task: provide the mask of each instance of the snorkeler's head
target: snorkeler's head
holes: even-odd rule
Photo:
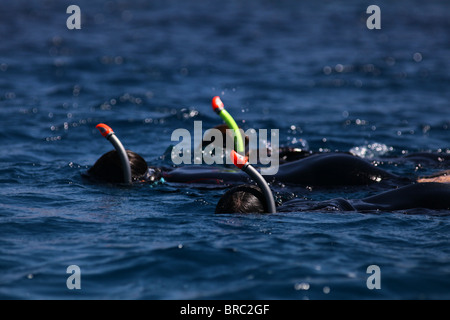
[[[88,171],[89,177],[100,181],[112,183],[120,183],[124,182],[124,172],[122,166],[121,160],[116,150],[113,150],[101,156],[96,162]],[[131,169],[132,181],[148,180],[147,176],[149,172],[147,163],[140,155],[129,150],[126,150]]]
[[[268,213],[268,208],[264,196],[260,188],[256,186],[252,185],[240,185],[242,186],[237,186],[230,189],[222,196],[218,203],[216,207],[215,213]]]

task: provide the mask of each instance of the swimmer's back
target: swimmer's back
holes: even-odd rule
[[[413,184],[400,188],[389,191],[357,201],[352,202],[353,206],[358,210],[370,210],[375,208],[382,210],[403,210],[417,208],[423,208],[439,210],[450,210],[450,184],[437,183],[433,182],[429,182],[425,183],[419,183]]]
[[[389,179],[405,180],[397,176],[374,166],[365,160],[349,154],[343,153],[324,153],[310,156],[306,158],[281,165],[277,174],[276,179],[285,183],[300,184],[315,186],[359,185],[367,185]]]
[[[217,184],[224,184],[245,183],[249,182],[248,176],[239,170],[220,167],[207,166],[201,165],[195,165],[193,166],[184,166],[176,168],[170,171],[163,172],[162,177],[169,182],[184,183]]]

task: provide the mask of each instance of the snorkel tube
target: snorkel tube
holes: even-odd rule
[[[244,142],[239,128],[232,116],[229,114],[227,110],[225,110],[224,105],[219,96],[215,96],[212,100],[212,105],[213,109],[225,122],[229,128],[234,130],[235,135],[237,139],[236,146],[237,152],[243,154],[244,152]]]
[[[124,183],[130,184],[132,183],[131,172],[130,162],[125,149],[120,141],[117,137],[112,129],[105,124],[101,123],[96,126],[96,127],[100,132],[107,140],[111,142],[118,154],[120,158],[123,170],[124,179]]]
[[[248,163],[248,158],[243,156],[239,154],[233,149],[231,153],[231,158],[235,166],[236,166],[240,169],[246,173],[257,183],[258,187],[262,190],[266,203],[268,209],[268,213],[276,213],[276,208],[274,200],[273,195],[269,186],[265,180],[262,176],[253,166]]]

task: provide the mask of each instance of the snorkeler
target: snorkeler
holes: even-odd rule
[[[450,210],[450,184],[446,183],[426,182],[420,183],[412,184],[371,196],[360,199],[353,199],[349,200],[340,198],[323,201],[310,201],[297,199],[288,201],[275,209],[279,212],[324,211],[355,211],[362,212],[393,211],[415,209]],[[241,185],[229,189],[220,199],[216,207],[215,213],[270,213],[263,193],[260,188],[254,185]]]
[[[324,210],[345,211],[373,212],[378,210],[391,211],[414,209],[419,208],[423,209],[444,210],[450,210],[450,183],[427,182],[412,184],[361,199],[357,200],[346,200],[341,198],[317,202],[312,201],[296,200],[287,201],[285,204],[274,210],[268,203],[273,203],[273,197],[267,184],[256,170],[251,171],[247,171],[246,168],[251,166],[246,158],[240,157],[233,151],[232,156],[235,165],[248,173],[258,185],[243,185],[234,187],[228,190],[221,198],[216,207],[215,213],[272,213],[278,211],[282,212]],[[236,162],[239,158],[240,163]]]
[[[105,124],[101,123],[96,126],[96,127],[105,138],[114,146],[115,150],[110,151],[101,156],[87,172],[84,177],[93,179],[99,181],[111,183],[119,183],[130,184],[133,182],[154,182],[162,178],[157,174],[157,170],[148,167],[147,162],[138,154],[130,150],[126,150],[111,128]]]

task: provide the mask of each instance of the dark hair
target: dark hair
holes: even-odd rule
[[[267,205],[262,192],[260,188],[256,186],[252,185],[241,185],[230,189],[222,196],[218,203],[216,207],[215,213],[267,213],[268,211]]]
[[[124,182],[123,170],[119,155],[115,149],[106,153],[100,157],[92,167],[88,170],[88,174],[90,177],[101,181],[113,183],[120,183]],[[148,170],[148,166],[145,160],[138,154],[129,150],[126,150],[129,159],[131,170],[132,180],[134,181],[139,180],[147,174]]]
[[[222,135],[222,147],[224,150],[227,146],[226,144],[228,135],[227,134],[227,130],[232,130],[226,124],[222,124],[214,127],[211,129],[216,129],[220,131]],[[246,153],[248,156],[249,141],[249,137],[246,135],[244,135],[244,145],[246,149]],[[213,136],[211,141],[202,140],[202,144],[201,147],[203,149],[207,146],[215,141]]]

